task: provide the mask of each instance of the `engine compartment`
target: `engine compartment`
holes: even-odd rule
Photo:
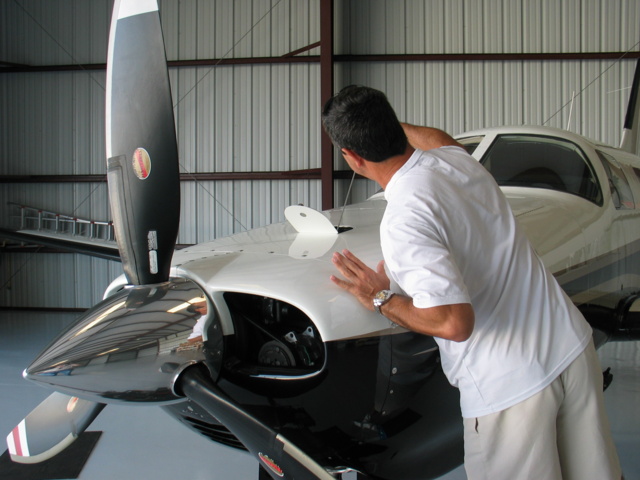
[[[223,297],[231,315],[235,334],[225,337],[225,357],[222,369],[228,374],[254,378],[279,379],[307,378],[316,375],[323,369],[326,355],[324,346],[318,331],[309,317],[296,307],[277,299],[242,293],[226,292]]]

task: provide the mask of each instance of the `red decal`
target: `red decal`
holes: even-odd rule
[[[132,162],[133,169],[135,174],[139,179],[143,180],[149,177],[151,167],[151,162],[150,157],[147,151],[143,148],[137,148],[134,152]]]
[[[19,426],[18,426],[14,428],[12,432],[16,451],[16,455],[21,456],[23,456],[22,448],[21,443],[19,431]]]
[[[73,397],[68,401],[66,409],[67,413],[71,414],[74,410],[79,400],[79,398],[77,397]]]
[[[259,457],[266,466],[277,475],[280,477],[284,477],[284,473],[282,469],[271,459],[266,455],[262,453],[257,454]]]

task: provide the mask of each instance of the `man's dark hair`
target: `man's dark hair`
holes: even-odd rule
[[[322,122],[325,130],[338,148],[346,148],[353,151],[368,161],[380,162],[405,152],[407,144],[407,139],[394,111],[384,93],[372,88],[361,86],[348,86],[343,89],[325,104],[322,114]]]

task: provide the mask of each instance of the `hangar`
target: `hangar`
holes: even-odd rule
[[[640,5],[636,2],[585,1],[572,3],[532,2],[303,1],[243,2],[195,0],[191,2],[159,2],[168,63],[181,173],[179,249],[283,221],[285,207],[301,204],[317,210],[361,202],[378,190],[372,182],[358,178],[350,189],[350,172],[320,130],[321,101],[348,84],[364,84],[385,91],[400,117],[407,122],[436,126],[454,134],[501,125],[544,125],[568,130],[605,144],[618,145],[639,48]],[[113,239],[105,171],[105,103],[107,50],[112,1],[39,1],[3,2],[0,51],[2,180],[1,228],[43,230],[109,246]],[[21,379],[20,372],[57,333],[101,299],[110,282],[122,273],[121,262],[62,251],[59,244],[36,245],[11,237],[2,246],[0,343],[3,413],[0,424],[7,433],[49,393]],[[257,472],[257,461],[245,454],[204,441],[156,408],[109,406],[90,428],[105,432],[78,478],[146,477],[171,478],[186,471],[216,478],[249,478]],[[615,378],[606,396],[626,478],[640,477],[640,468],[632,452],[638,447],[637,387],[638,383],[637,342],[608,343],[600,350]],[[460,467],[443,478],[466,478]],[[223,466],[220,474],[211,464]]]

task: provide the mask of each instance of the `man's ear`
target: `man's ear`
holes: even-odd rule
[[[343,155],[348,160],[349,160],[354,163],[356,167],[361,167],[364,165],[365,159],[352,150],[346,148],[342,148],[341,150]]]

